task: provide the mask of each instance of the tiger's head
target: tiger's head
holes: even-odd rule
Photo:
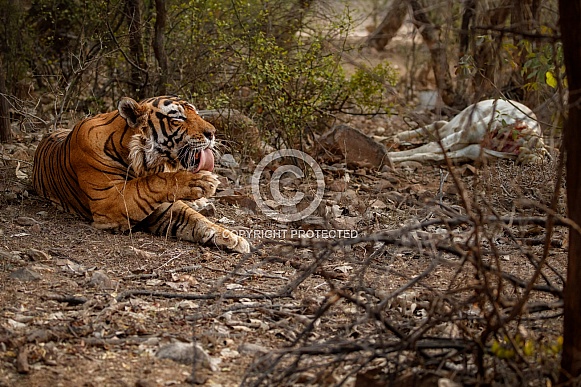
[[[179,170],[188,170],[195,172],[202,170],[212,171],[214,166],[213,150],[215,143],[215,128],[199,116],[195,107],[187,101],[175,96],[164,96],[147,99],[139,102],[127,97],[122,98],[118,105],[119,114],[135,132],[129,143],[129,157],[132,168],[138,176],[158,172],[171,172]]]

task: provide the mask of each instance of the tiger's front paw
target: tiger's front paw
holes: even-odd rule
[[[240,253],[250,253],[251,247],[250,243],[244,238],[228,230],[225,229],[220,232],[216,233],[212,241],[219,247],[224,248],[228,250]]]
[[[183,181],[179,188],[182,192],[181,199],[197,200],[203,197],[210,197],[214,195],[219,182],[218,178],[215,175],[208,171],[202,171],[194,173],[186,171],[182,171],[181,174]]]

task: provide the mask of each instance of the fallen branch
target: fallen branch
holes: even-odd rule
[[[234,294],[228,293],[224,294],[222,293],[204,294],[182,293],[177,293],[139,289],[131,289],[123,292],[116,297],[116,301],[122,301],[132,296],[145,296],[165,298],[173,298],[189,300],[209,300],[213,299],[217,300],[222,299],[240,299],[244,298],[251,299],[270,299],[290,297],[290,295],[284,293],[282,294]]]
[[[77,305],[81,305],[87,302],[89,300],[85,297],[70,295],[48,294],[42,297],[42,298],[46,300],[50,300],[59,302],[66,303],[72,306]]]

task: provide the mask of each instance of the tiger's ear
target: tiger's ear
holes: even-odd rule
[[[118,104],[118,110],[120,115],[127,121],[128,125],[134,128],[142,126],[146,122],[147,118],[147,108],[141,105],[134,100],[128,97],[122,97]]]

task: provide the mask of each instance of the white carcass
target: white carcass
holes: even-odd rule
[[[516,158],[518,163],[531,164],[543,162],[545,158],[550,156],[542,139],[541,129],[532,110],[522,104],[515,101],[498,99],[481,101],[466,108],[449,122],[443,121],[437,121],[425,127],[401,133],[395,136],[395,142],[408,142],[416,140],[428,139],[428,143],[419,147],[404,151],[388,153],[391,162],[414,161],[424,162],[437,161],[445,160],[444,151],[448,158],[457,161],[467,161],[489,156],[504,158]]]

